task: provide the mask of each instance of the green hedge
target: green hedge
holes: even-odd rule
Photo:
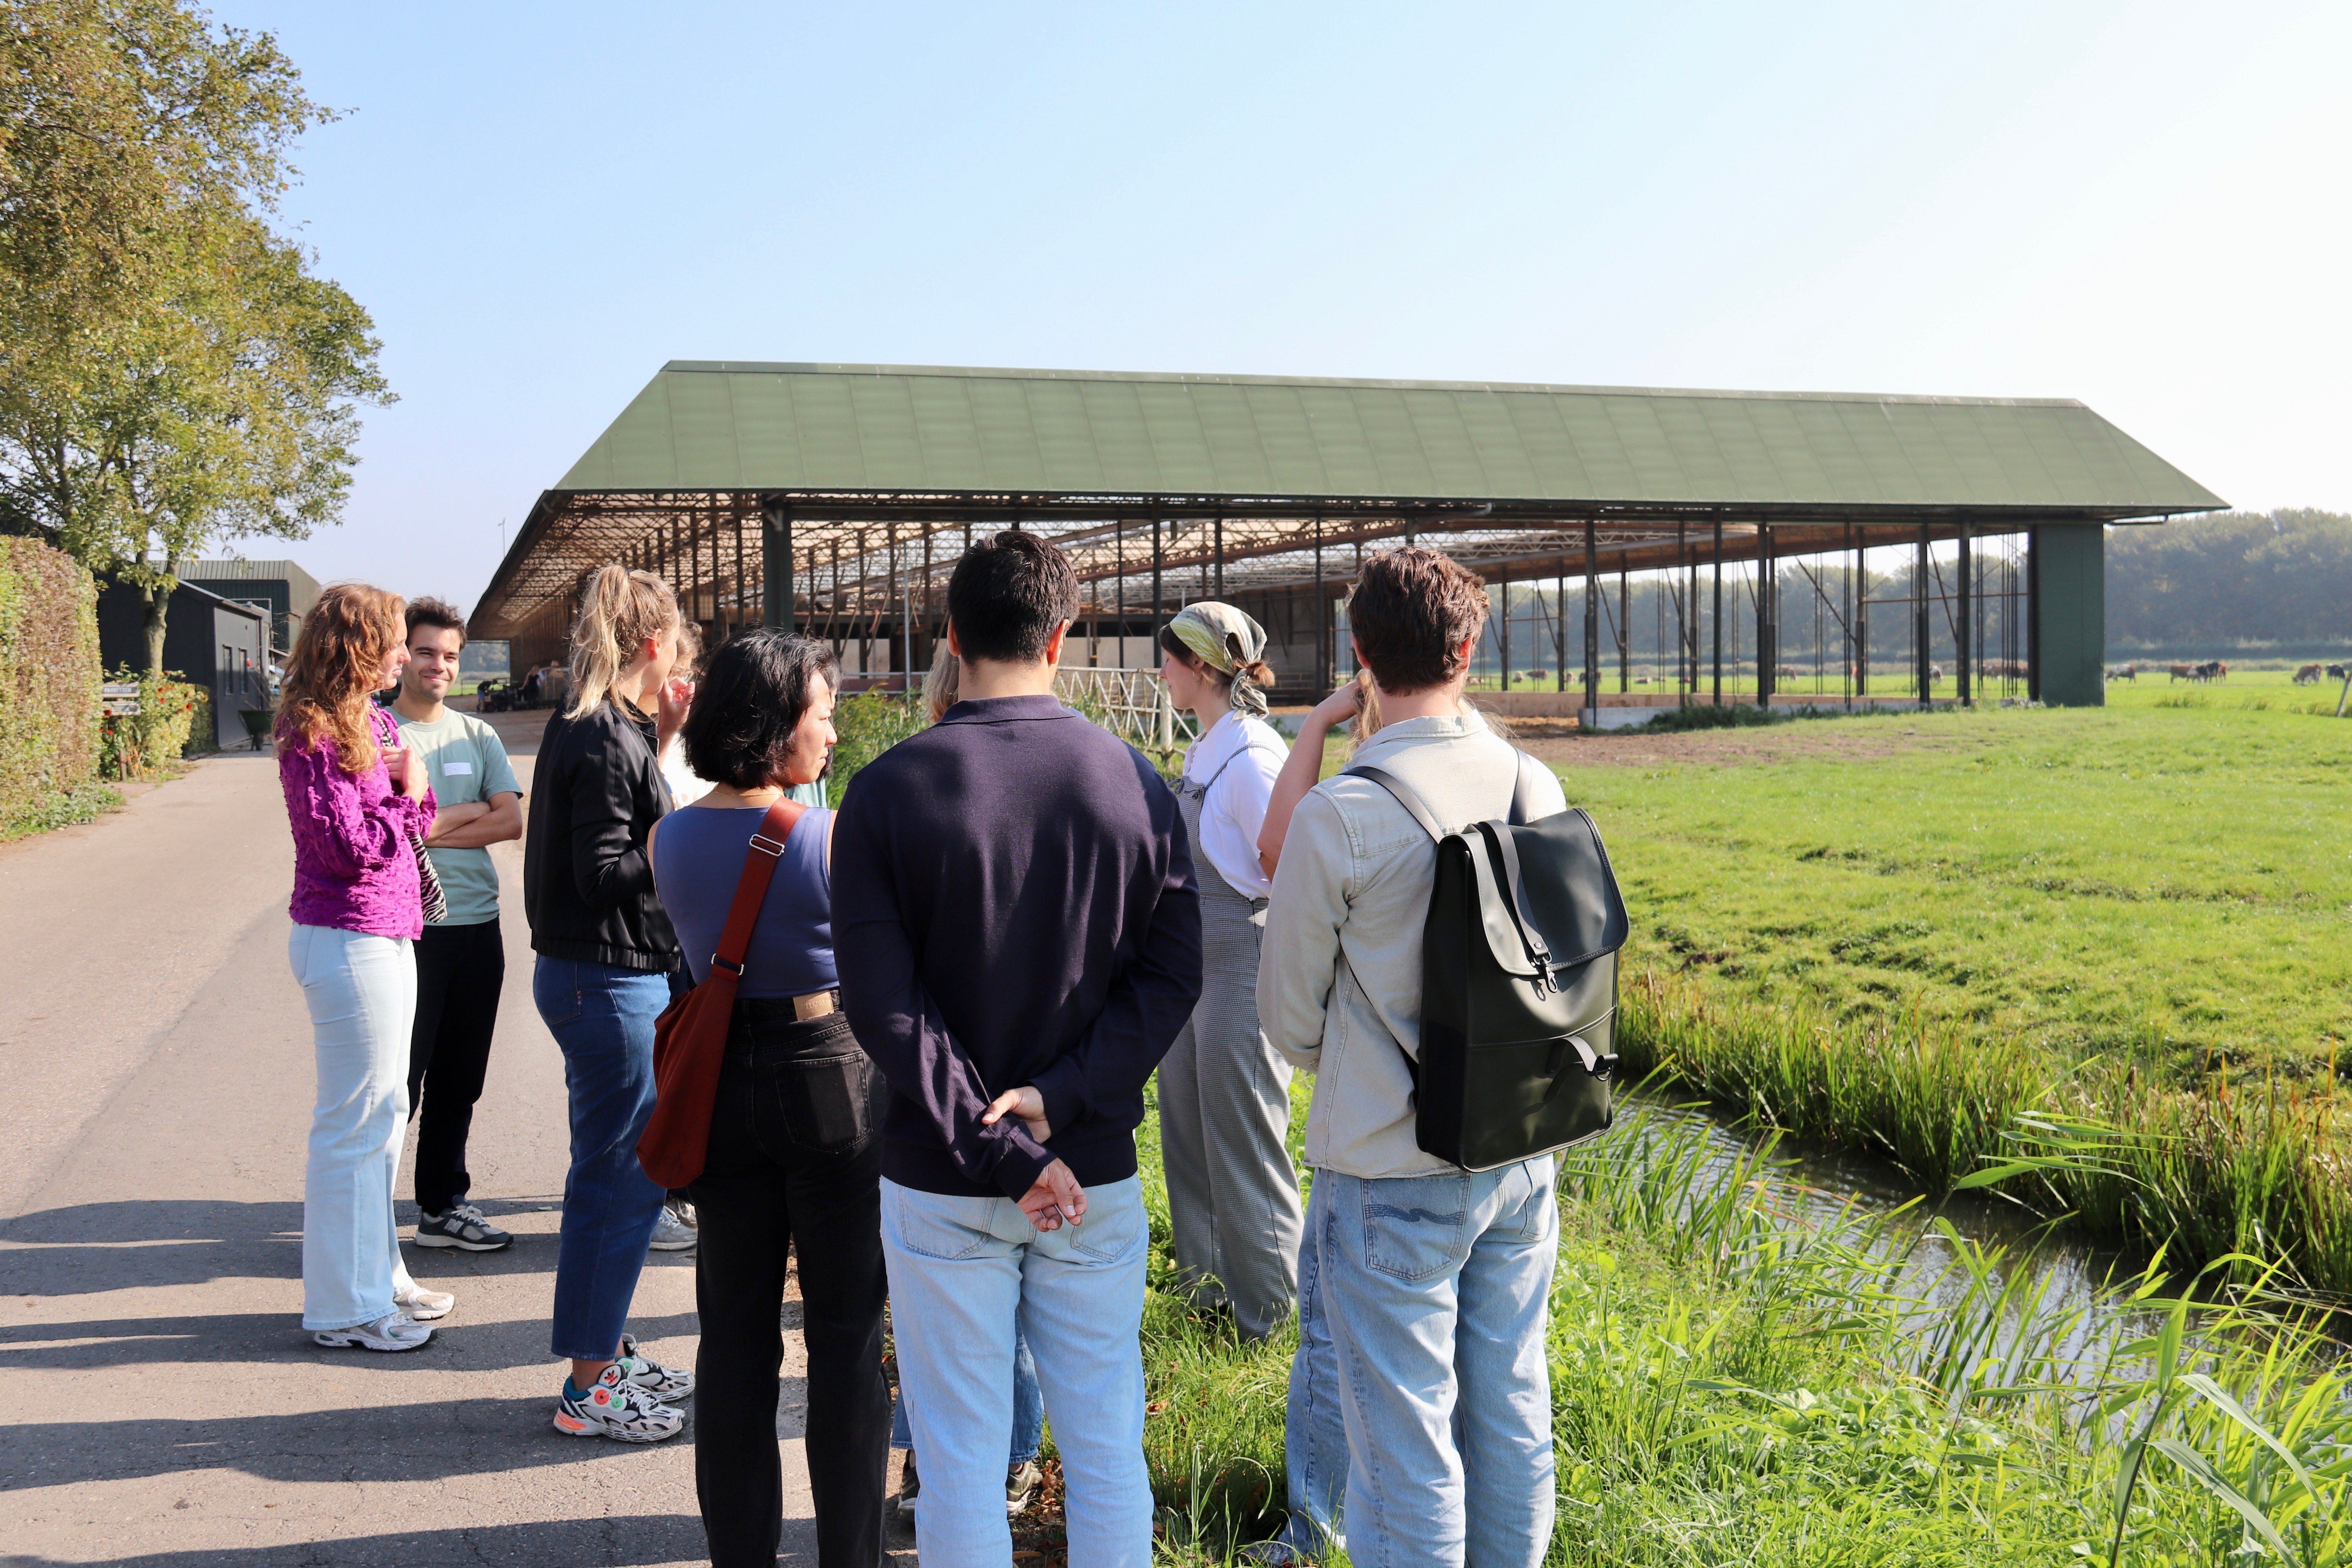
[[[90,574],[66,554],[32,539],[0,535],[0,838],[87,816],[82,807],[94,796],[100,756],[100,656],[96,616],[97,588]]]

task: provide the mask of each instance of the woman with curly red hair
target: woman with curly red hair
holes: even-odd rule
[[[418,1289],[401,1264],[392,1198],[406,1117],[406,1065],[417,984],[411,945],[423,932],[424,910],[415,842],[429,830],[436,807],[423,770],[398,743],[397,724],[370,699],[396,681],[406,658],[403,599],[363,584],[329,586],[304,617],[286,668],[276,728],[278,756],[296,853],[289,958],[312,1016],[318,1084],[304,1184],[303,1326],[320,1345],[398,1352],[421,1347],[434,1331],[415,1319],[447,1312],[451,1298]]]

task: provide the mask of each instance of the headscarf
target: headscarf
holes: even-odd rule
[[[1233,605],[1214,601],[1199,601],[1185,606],[1172,620],[1168,629],[1193,654],[1230,680],[1230,708],[1249,717],[1263,717],[1269,711],[1266,693],[1252,671],[1264,669],[1261,662],[1266,641],[1265,630],[1254,619]]]

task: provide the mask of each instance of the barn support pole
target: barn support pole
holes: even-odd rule
[[[1156,509],[1152,516],[1152,593],[1148,635],[1156,640],[1159,632],[1163,601],[1163,567],[1164,562],[1162,521]]]
[[[1221,513],[1215,517],[1213,526],[1214,574],[1214,595],[1222,601],[1224,594],[1224,548],[1223,526],[1224,521]]]
[[[1630,647],[1631,638],[1629,574],[1624,566],[1621,563],[1618,588],[1617,639],[1619,658],[1620,693],[1630,693]]]
[[[1693,658],[1696,604],[1688,595],[1689,584],[1686,581],[1685,594],[1676,597],[1676,679],[1678,705],[1687,705],[1694,682]],[[1676,564],[1679,575],[1688,576],[1690,564],[1686,521],[1677,520]]]
[[[1719,513],[1713,521],[1713,553],[1711,625],[1712,632],[1712,705],[1720,707],[1723,700],[1723,526]]]
[[[842,659],[845,650],[845,638],[842,636],[840,541],[837,533],[830,542],[830,563],[827,622],[828,639],[837,663]]]
[[[736,621],[739,625],[745,624],[748,610],[748,577],[746,568],[746,552],[744,541],[746,518],[739,508],[734,520],[734,534]]]
[[[1853,527],[1854,538],[1854,575],[1855,579],[1853,634],[1855,640],[1855,689],[1857,698],[1868,703],[1870,663],[1869,618],[1870,607],[1866,562],[1868,541],[1866,527]]]
[[[1501,605],[1500,637],[1499,644],[1502,670],[1500,689],[1505,692],[1509,691],[1511,665],[1508,566],[1498,568]]]
[[[1566,632],[1568,618],[1568,602],[1565,595],[1565,573],[1563,564],[1558,571],[1556,581],[1554,629],[1556,690],[1566,692]]]
[[[1758,677],[1757,702],[1759,707],[1769,709],[1777,682],[1780,638],[1777,565],[1770,525],[1760,523],[1757,525],[1758,556],[1756,658]]]
[[[1918,527],[1914,574],[1915,647],[1919,705],[1924,710],[1932,705],[1931,636],[1930,604],[1927,591],[1930,570],[1930,525],[1923,521]]]
[[[1598,572],[1597,544],[1594,521],[1588,518],[1584,522],[1585,610],[1582,644],[1583,671],[1582,727],[1591,731],[1599,729],[1600,664],[1599,625],[1601,615],[1601,585]]]
[[[1115,569],[1117,573],[1115,594],[1118,668],[1126,669],[1126,644],[1127,633],[1123,540],[1124,517],[1115,520]]]
[[[1317,668],[1313,688],[1317,700],[1336,684],[1331,669],[1330,647],[1332,626],[1331,602],[1326,595],[1323,563],[1323,521],[1318,515],[1314,521],[1313,569],[1314,573],[1314,595],[1317,616],[1315,640]]]
[[[720,583],[722,573],[721,543],[718,508],[714,501],[709,521],[709,550],[710,616],[713,646],[723,640],[725,634],[720,600]]]
[[[1971,617],[1972,600],[1970,576],[1972,559],[1970,525],[1965,521],[1960,524],[1958,545],[1958,613],[1956,629],[1957,700],[1962,708],[1974,706],[1974,689],[1971,662],[1975,647]]]
[[[1845,574],[1844,594],[1845,672],[1844,687],[1847,709],[1851,710],[1859,692],[1860,671],[1856,611],[1859,593],[1859,552],[1854,548],[1855,530],[1850,521],[1845,527],[1847,550],[1854,555],[1853,569]]]
[[[2029,527],[2025,531],[2025,600],[2027,694],[2029,701],[2038,702],[2042,700],[2040,551],[2041,529]]]

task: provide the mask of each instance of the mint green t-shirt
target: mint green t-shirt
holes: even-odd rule
[[[445,710],[444,718],[430,724],[400,720],[401,741],[426,763],[429,784],[440,805],[485,801],[499,793],[522,793],[501,742],[491,726],[471,714]],[[449,912],[442,924],[455,926],[484,923],[498,918],[499,881],[488,850],[481,847],[432,848],[427,850],[446,894]]]

